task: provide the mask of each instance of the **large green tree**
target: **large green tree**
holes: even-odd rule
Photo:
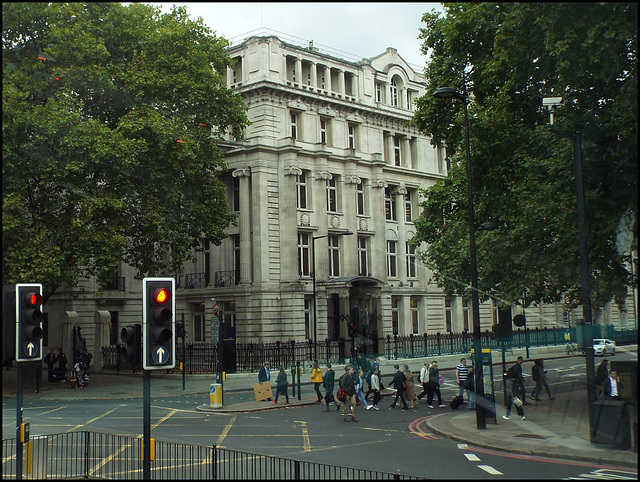
[[[104,286],[110,271],[120,259],[137,269],[139,276],[178,273],[183,262],[199,247],[203,238],[219,245],[233,217],[229,210],[220,174],[226,167],[220,143],[227,131],[241,139],[248,120],[242,99],[226,87],[225,74],[231,60],[225,52],[228,42],[208,29],[199,18],[193,21],[182,6],[162,15],[158,7],[134,3],[127,6],[115,3],[3,3],[2,28],[3,56],[3,283],[43,282],[48,293],[64,282],[76,284],[80,272],[95,274]]]
[[[422,50],[432,58],[425,70],[428,81],[427,93],[419,101],[413,122],[433,139],[434,144],[446,146],[452,166],[446,179],[424,192],[423,211],[417,223],[416,245],[425,242],[421,257],[434,274],[436,282],[449,294],[469,295],[469,237],[463,106],[459,100],[448,101],[432,96],[438,87],[451,86],[462,92],[464,79],[468,94],[469,126],[475,223],[494,221],[500,228],[491,232],[480,231],[476,234],[480,298],[485,300],[492,297],[504,305],[552,302],[564,298],[579,305],[580,278],[572,138],[579,133],[583,138],[582,149],[592,305],[599,308],[612,299],[622,303],[630,286],[636,283],[631,267],[631,252],[637,249],[637,7],[637,3],[444,3],[444,13],[433,12],[423,15]],[[543,97],[563,97],[564,106],[556,110],[555,127],[565,133],[568,138],[549,131],[549,113],[541,106]]]

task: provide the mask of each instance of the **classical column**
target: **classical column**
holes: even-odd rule
[[[330,93],[331,93],[332,89],[331,74],[331,69],[327,66],[325,66],[325,90]]]
[[[399,186],[392,195],[396,197],[396,207],[401,212],[397,213],[398,217],[398,249],[397,253],[398,267],[398,278],[406,283],[407,272],[406,267],[406,256],[407,258],[406,247],[405,216],[404,201],[404,197],[407,193],[407,189],[403,186]]]
[[[240,283],[251,283],[252,279],[251,274],[251,231],[250,208],[249,179],[251,172],[249,167],[234,170],[232,176],[239,179],[240,211],[240,221],[239,225],[240,239]]]
[[[300,84],[301,86],[304,82],[304,80],[302,77],[302,62],[300,58],[296,58],[295,61],[295,79],[297,79],[293,82]]]

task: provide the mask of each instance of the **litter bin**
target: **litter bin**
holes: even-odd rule
[[[210,408],[223,408],[222,399],[222,384],[210,384]]]
[[[25,443],[26,453],[26,472],[30,479],[45,479],[47,475],[46,472],[46,466],[48,459],[48,436],[31,436],[28,442]]]
[[[593,435],[592,442],[594,443],[607,445],[611,448],[622,450],[626,450],[630,448],[630,425],[626,401],[610,400],[599,400],[592,403],[593,425]]]

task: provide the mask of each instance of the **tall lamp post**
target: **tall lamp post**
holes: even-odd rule
[[[317,353],[317,314],[316,310],[317,306],[316,281],[316,258],[315,241],[318,239],[327,238],[330,236],[338,236],[353,235],[354,233],[348,230],[347,231],[333,234],[329,234],[320,236],[312,236],[312,270],[313,292],[313,327],[314,349],[314,360],[318,360]]]
[[[465,121],[466,161],[466,169],[468,188],[468,216],[470,251],[470,265],[471,285],[473,332],[474,366],[475,387],[476,397],[482,397],[476,403],[476,420],[478,429],[486,429],[486,416],[484,403],[484,393],[482,359],[478,283],[475,233],[474,212],[470,155],[469,133],[467,99],[466,80],[463,71],[463,93],[458,92],[455,88],[445,87],[438,88],[433,95],[437,98],[453,98],[463,101]]]

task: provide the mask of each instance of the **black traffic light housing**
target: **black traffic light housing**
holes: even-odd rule
[[[120,364],[135,371],[141,367],[142,359],[142,325],[140,324],[125,326],[121,331],[121,340],[122,344],[119,349],[119,360]]]
[[[42,356],[43,346],[42,341],[43,333],[42,326],[43,314],[41,310],[41,306],[43,302],[42,292],[42,284],[30,283],[20,283],[16,285],[16,362],[42,360]]]
[[[176,326],[175,319],[175,280],[171,278],[143,278],[143,369],[150,370],[170,369],[175,367]]]

